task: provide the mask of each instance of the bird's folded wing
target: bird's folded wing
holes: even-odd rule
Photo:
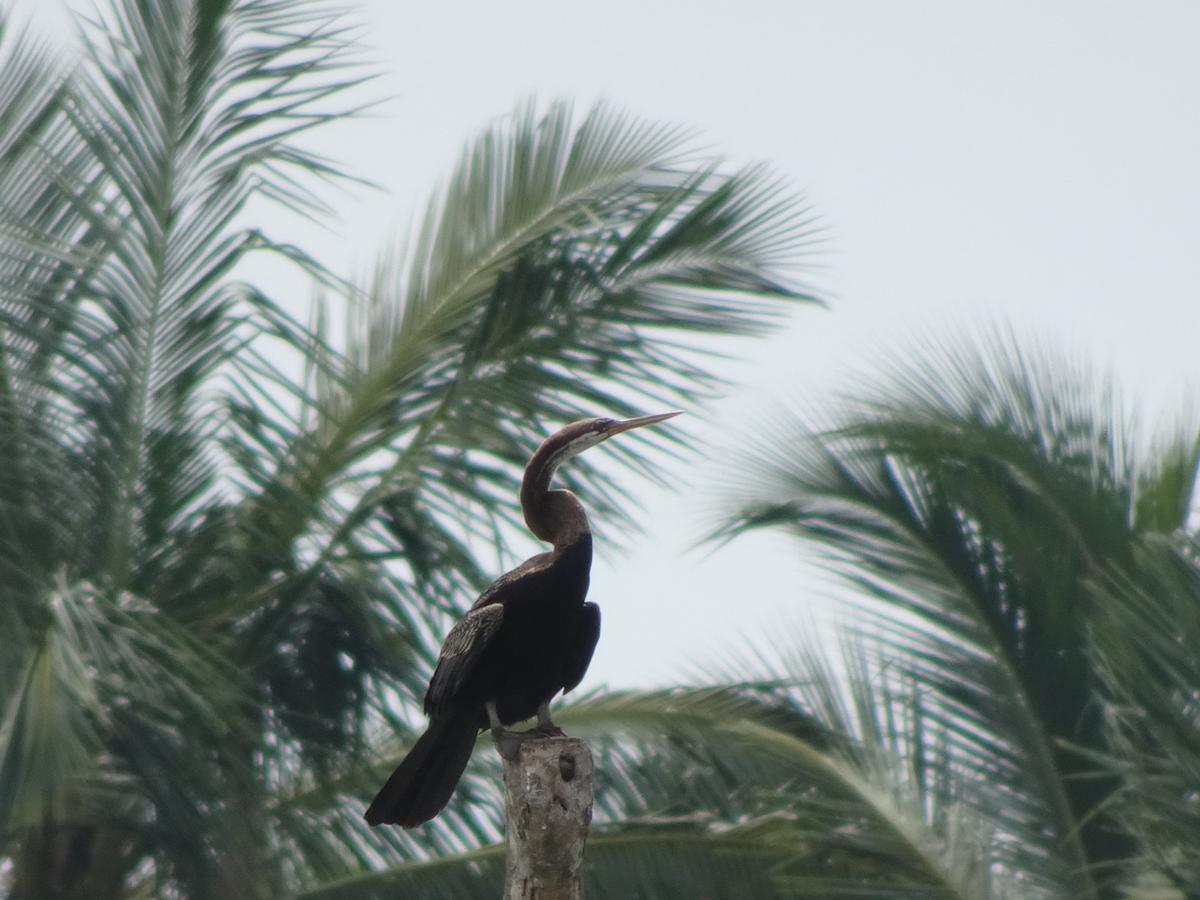
[[[579,685],[589,666],[600,635],[601,621],[600,609],[595,603],[587,602],[581,607],[574,629],[567,639],[566,646],[563,693],[567,693]]]
[[[512,570],[493,581],[481,594],[472,606],[471,612],[495,604],[503,603],[505,598],[514,588],[526,582],[532,577],[538,577],[549,570],[557,558],[554,553],[548,552],[531,557]]]
[[[447,710],[456,698],[460,689],[473,670],[480,656],[499,628],[504,614],[504,605],[498,603],[471,610],[448,634],[442,647],[438,663],[425,696],[424,707],[427,714],[434,715]]]

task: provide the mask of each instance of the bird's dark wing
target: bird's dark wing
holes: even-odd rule
[[[580,610],[576,629],[570,640],[565,671],[563,693],[569,692],[581,682],[589,666],[600,635],[601,621],[600,609],[596,603],[586,602]]]
[[[499,628],[504,616],[504,606],[500,603],[492,603],[472,610],[452,628],[444,641],[436,668],[425,696],[424,707],[427,714],[434,715],[448,711],[457,694],[477,663],[479,658]]]
[[[552,552],[546,552],[527,559],[517,567],[498,578],[484,590],[472,606],[471,612],[490,605],[503,603],[514,587],[518,587],[532,576],[537,576],[547,571],[554,563],[558,556]]]

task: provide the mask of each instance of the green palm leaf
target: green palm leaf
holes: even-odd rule
[[[911,721],[924,715],[919,696],[868,672],[866,660],[847,645],[845,662],[858,667],[848,692],[839,692],[834,674],[813,649],[798,642],[757,697],[742,687],[603,697],[565,709],[559,718],[579,733],[620,734],[635,738],[651,753],[632,786],[642,810],[649,800],[651,817],[681,812],[670,807],[655,812],[652,797],[683,799],[687,809],[709,809],[714,829],[750,815],[779,857],[773,872],[775,888],[783,896],[807,896],[818,889],[832,896],[916,896],[970,898],[1017,896],[1005,876],[980,863],[994,836],[958,795],[949,757],[938,753],[935,727],[905,744],[893,727],[902,716]],[[744,659],[728,669],[743,678],[762,664]],[[680,747],[693,747],[694,766],[686,766]],[[688,803],[708,783],[712,793]],[[666,753],[653,754],[655,744],[665,744]]]
[[[882,661],[925,692],[955,766],[989,776],[970,783],[963,797],[1006,838],[996,847],[998,865],[1026,871],[1070,896],[1093,895],[1131,851],[1131,842],[1101,811],[1116,786],[1063,742],[1103,749],[1103,728],[1096,713],[1086,624],[1097,606],[1089,581],[1111,566],[1126,566],[1141,531],[1179,527],[1191,501],[1187,453],[1146,454],[1130,436],[1135,430],[1104,380],[1062,356],[1024,352],[1010,336],[992,335],[973,343],[926,343],[916,356],[887,368],[886,379],[824,424],[787,415],[765,431],[762,443],[742,456],[739,478],[730,481],[724,537],[757,527],[783,527],[816,548],[820,558],[861,596],[862,627],[877,642]],[[1021,860],[1009,858],[1005,846],[1023,848]]]
[[[14,256],[44,260],[19,279],[2,324],[11,337],[15,368],[35,384],[63,441],[68,437],[89,480],[87,504],[76,511],[76,521],[86,517],[98,543],[89,551],[115,587],[129,586],[135,557],[161,541],[177,517],[187,515],[211,485],[213,459],[205,449],[217,422],[201,391],[239,347],[236,291],[222,279],[248,250],[263,243],[234,221],[253,195],[314,199],[289,187],[290,170],[322,174],[329,168],[293,145],[295,132],[330,118],[314,105],[354,82],[328,81],[346,47],[322,5],[249,2],[197,6],[181,1],[155,4],[120,3],[84,29],[93,78],[75,78],[55,108],[60,131],[36,143],[30,152],[51,180],[51,193],[36,180],[17,189],[6,213]],[[72,272],[55,271],[50,282],[70,286],[62,299],[46,297],[46,270],[54,264],[64,240],[70,241]],[[51,202],[47,233],[30,235],[29,205]],[[48,322],[44,310],[52,301],[56,312]]]
[[[764,846],[760,835],[748,828],[721,834],[708,834],[677,825],[658,828],[642,826],[602,830],[589,837],[585,889],[589,895],[654,900],[686,896],[729,898],[751,896],[765,900],[778,896],[766,871],[781,855],[773,848]],[[390,897],[400,892],[433,900],[493,898],[504,877],[504,845],[497,844],[457,854],[446,854],[389,870],[366,873],[304,891],[296,896],[305,900]]]
[[[1093,625],[1094,646],[1109,702],[1106,707],[1110,749],[1101,764],[1120,775],[1123,788],[1112,804],[1113,813],[1139,841],[1138,875],[1151,885],[1167,883],[1186,896],[1200,880],[1200,855],[1194,835],[1200,832],[1200,811],[1194,786],[1200,782],[1200,711],[1195,690],[1200,681],[1200,667],[1195,650],[1200,634],[1200,621],[1196,613],[1200,599],[1200,577],[1194,540],[1150,540],[1138,548],[1135,566],[1130,571],[1111,573],[1100,582],[1104,609]]]
[[[219,752],[222,743],[236,734],[235,708],[245,699],[238,675],[188,633],[148,605],[128,597],[116,602],[86,584],[60,584],[40,601],[44,615],[30,647],[25,672],[4,702],[7,717],[0,729],[0,771],[5,775],[0,798],[1,834],[6,837],[32,831],[17,860],[34,878],[53,877],[55,872],[41,871],[36,860],[45,854],[55,855],[74,840],[82,851],[109,843],[105,828],[119,832],[133,827],[147,805],[154,808],[158,840],[202,826],[197,797],[216,781],[240,776],[233,760],[189,756],[180,729],[185,723],[189,737]],[[176,866],[205,869],[212,863],[175,854]],[[118,858],[105,861],[119,869],[121,840],[110,846]],[[57,823],[57,831],[38,827],[47,820]]]

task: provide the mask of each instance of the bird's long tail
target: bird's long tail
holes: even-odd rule
[[[448,802],[470,758],[479,729],[475,716],[464,713],[453,713],[433,719],[425,733],[421,736],[378,793],[365,813],[365,820],[373,826],[385,823],[411,827],[432,819]]]

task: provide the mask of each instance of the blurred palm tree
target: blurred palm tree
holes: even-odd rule
[[[1061,354],[1024,348],[1010,335],[996,332],[976,341],[927,341],[852,397],[839,397],[829,416],[785,412],[765,424],[754,445],[735,460],[723,492],[723,539],[762,527],[794,534],[851,590],[852,621],[834,652],[802,639],[781,646],[775,671],[798,714],[813,716],[832,736],[792,748],[797,769],[829,745],[843,769],[824,792],[796,800],[796,815],[829,811],[829,793],[855,798],[840,814],[862,808],[855,824],[830,831],[823,864],[829,866],[828,896],[1064,897],[1190,897],[1199,881],[1200,673],[1200,557],[1193,537],[1200,430],[1194,417],[1184,417],[1148,442],[1111,381]]]
[[[487,578],[479,552],[508,558],[518,468],[548,427],[599,409],[618,414],[692,403],[717,385],[696,349],[707,335],[758,335],[809,293],[781,274],[812,232],[805,210],[762,169],[728,173],[690,153],[688,134],[599,108],[577,118],[568,106],[522,107],[471,144],[405,244],[385,254],[370,285],[345,284],[302,250],[274,241],[250,216],[261,200],[322,220],[321,182],[345,177],[336,164],[304,149],[304,133],[347,115],[360,78],[349,27],[318,0],[115,0],[79,24],[84,60],[68,69],[33,38],[7,30],[0,45],[0,741],[0,882],[14,898],[365,896],[407,884],[408,896],[493,896],[501,850],[495,791],[483,758],[452,809],[421,832],[365,829],[362,801],[403,748],[439,634]],[[632,896],[771,895],[764,863],[774,852],[727,801],[707,809],[728,827],[655,817],[653,778],[687,815],[705,798],[674,775],[683,749],[608,742],[608,782],[591,857],[593,886],[603,896]],[[344,338],[319,309],[311,317],[239,277],[248,254],[269,253],[299,265],[329,302],[348,309]],[[571,480],[604,521],[620,523],[621,484],[584,462]],[[643,470],[645,443],[616,449],[626,469]]]

